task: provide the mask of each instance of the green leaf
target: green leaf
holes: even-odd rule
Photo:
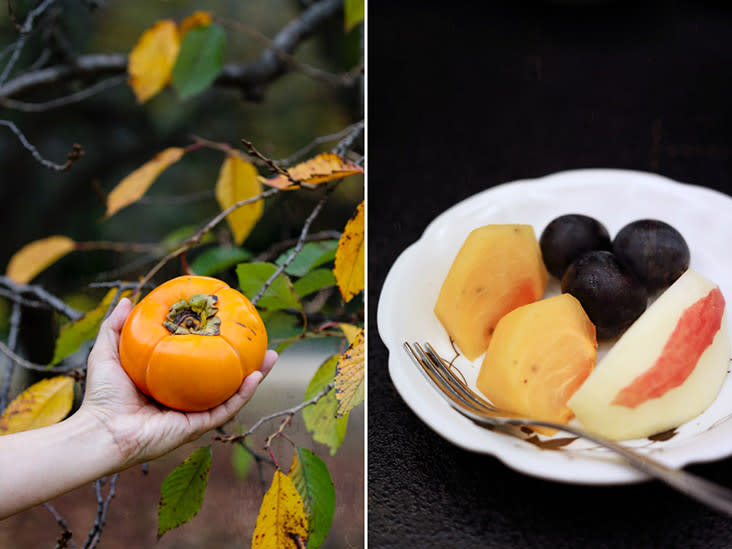
[[[158,507],[158,539],[166,532],[177,527],[193,518],[199,511],[202,505],[208,480],[212,457],[212,452],[210,446],[205,446],[197,449],[164,479],[161,488],[161,495]]]
[[[207,26],[197,27],[185,33],[172,74],[172,85],[177,91],[181,99],[186,99],[204,90],[210,86],[222,68],[226,34],[222,27],[212,24]]]
[[[80,319],[67,324],[62,328],[56,341],[54,355],[48,367],[52,367],[68,356],[77,351],[83,343],[95,337],[104,318],[108,308],[117,293],[117,289],[110,289],[97,307],[88,312]]]
[[[193,272],[202,276],[211,276],[224,271],[238,264],[251,258],[252,253],[245,249],[236,247],[225,247],[221,246],[208,249],[199,254],[193,261],[190,266]]]
[[[348,418],[348,413],[339,418],[335,417],[339,405],[333,389],[327,394],[318,400],[318,402],[303,409],[303,419],[308,430],[312,435],[314,440],[328,446],[330,450],[331,455],[335,454],[345,437]],[[304,396],[305,401],[312,399],[316,396],[330,383],[334,381],[336,365],[340,355],[334,355],[323,363],[310,381]]]
[[[308,549],[316,549],[322,545],[330,529],[334,515],[336,494],[332,479],[325,463],[313,452],[304,448],[296,448],[291,468],[288,475],[292,480],[304,503],[305,508],[309,516],[308,524],[309,528]]]
[[[364,0],[345,0],[345,4],[344,8],[345,14],[345,25],[346,31],[349,31],[364,20],[365,14]]]
[[[260,308],[271,310],[279,310],[291,308],[302,310],[302,306],[295,292],[288,276],[282,272],[267,289],[256,305]],[[251,300],[257,295],[266,282],[275,272],[278,268],[272,263],[245,263],[238,265],[236,270],[241,291]]]
[[[300,336],[302,332],[302,328],[299,323],[299,319],[293,315],[282,311],[265,311],[260,314],[265,325],[269,342],[272,343],[288,339],[294,337]]]
[[[338,240],[328,240],[326,241],[306,243],[285,270],[286,273],[293,276],[302,276],[311,270],[323,264],[334,260],[336,251],[338,244]],[[292,253],[295,247],[289,249],[277,258],[276,263],[278,266],[283,264]]]
[[[336,284],[336,279],[332,270],[327,268],[325,269],[316,269],[309,272],[293,284],[295,293],[301,298],[325,288]]]
[[[233,469],[236,477],[241,480],[245,480],[249,473],[254,462],[254,458],[250,452],[240,444],[232,444],[232,453],[231,457]]]

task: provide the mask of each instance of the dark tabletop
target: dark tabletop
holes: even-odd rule
[[[467,452],[447,442],[422,423],[400,399],[387,370],[388,353],[379,336],[376,321],[377,304],[388,269],[405,247],[417,240],[429,222],[449,206],[496,184],[569,169],[602,167],[643,170],[732,194],[732,9],[723,2],[482,2],[376,1],[368,2],[368,250],[369,343],[368,348],[368,529],[370,547],[732,547],[732,522],[656,482],[617,486],[582,486],[542,480],[513,471],[494,457]],[[732,459],[686,467],[691,471],[732,488]]]

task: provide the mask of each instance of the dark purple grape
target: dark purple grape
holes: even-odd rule
[[[645,288],[632,273],[625,268],[610,251],[589,251],[575,260],[567,269],[561,283],[562,292],[570,293],[579,300],[591,321],[595,324],[598,338],[611,338],[620,334],[632,324],[645,310],[647,305],[647,293]]]
[[[584,253],[593,250],[610,250],[611,244],[608,232],[604,225],[595,219],[584,214],[567,214],[556,218],[549,223],[543,231],[540,237],[540,246],[544,262],[548,271],[557,278],[561,279],[565,271],[572,261]]]
[[[619,231],[614,240],[612,248],[613,252],[623,265],[632,271],[649,292],[654,292],[664,289],[669,286],[688,269],[690,260],[690,253],[688,245],[678,230],[663,221],[652,219],[641,219],[628,224]]]

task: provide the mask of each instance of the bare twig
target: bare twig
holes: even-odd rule
[[[76,546],[72,538],[72,533],[69,528],[67,523],[54,507],[48,502],[42,504],[53,516],[56,521],[62,529],[62,532],[57,543],[57,549],[69,547],[75,548]]]
[[[39,301],[35,300],[27,299],[11,291],[7,290],[3,288],[0,288],[0,296],[26,307],[38,309],[50,309],[51,307],[46,303]]]
[[[288,257],[275,271],[263,285],[259,291],[250,302],[255,305],[264,294],[277,277],[290,265],[302,248],[305,242],[305,239],[309,231],[310,226],[322,209],[330,194],[336,186],[331,186],[323,195],[303,225],[300,236],[291,253]]]
[[[187,194],[168,196],[144,196],[137,200],[137,204],[154,205],[164,205],[168,206],[179,205],[209,200],[215,196],[213,190],[208,190],[204,191],[200,191]]]
[[[116,484],[119,474],[115,473],[111,478],[109,490],[106,499],[102,497],[101,489],[106,479],[98,479],[95,483],[95,490],[97,501],[97,512],[95,521],[84,545],[84,549],[92,549],[97,546],[106,522],[108,509],[112,499],[115,495]]]
[[[0,104],[8,108],[24,112],[43,112],[51,110],[55,108],[66,106],[79,102],[120,84],[124,82],[128,78],[124,75],[118,75],[98,82],[88,87],[68,95],[44,102],[35,103],[20,101],[9,98],[0,99]]]
[[[279,254],[297,244],[300,238],[294,238],[277,242],[266,250],[260,253],[251,260],[254,262],[258,262],[269,261],[279,256]],[[338,231],[330,230],[326,230],[306,235],[305,242],[317,242],[327,240],[338,240],[342,234]]]
[[[55,0],[43,0],[37,7],[30,11],[23,24],[20,30],[20,37],[16,43],[10,58],[0,75],[0,85],[5,83],[10,73],[14,67],[26,42],[32,31],[36,17],[40,16]]]
[[[334,151],[341,156],[345,155],[343,151],[347,150],[359,134],[363,131],[365,121],[361,120],[335,133],[316,138],[310,143],[286,158],[277,161],[277,164],[286,166],[292,164],[305,155],[320,145],[336,140],[341,140]]]
[[[67,156],[68,160],[63,164],[58,164],[45,159],[18,128],[14,123],[6,120],[0,120],[0,125],[8,127],[18,138],[23,146],[29,151],[36,160],[44,166],[55,171],[64,171],[68,169],[83,155],[83,151],[80,145],[74,144],[73,149]]]
[[[351,147],[356,139],[363,133],[365,125],[364,124],[364,120],[361,121],[349,127],[351,131],[339,142],[333,152],[341,157],[345,157],[347,152]]]
[[[184,242],[181,247],[168,254],[163,258],[141,279],[134,294],[139,294],[140,290],[144,284],[148,283],[151,279],[165,264],[188,251],[193,246],[199,243],[202,237],[213,229],[219,223],[225,219],[227,215],[238,208],[259,201],[276,194],[281,191],[276,188],[271,188],[257,196],[242,200],[223,210],[213,218],[195,234]]]
[[[342,0],[322,0],[311,5],[279,32],[272,42],[274,46],[268,49],[254,62],[240,65],[234,64],[225,65],[214,82],[215,86],[239,88],[246,99],[255,101],[262,101],[265,87],[287,72],[288,65],[281,57],[282,53],[291,54],[301,42],[308,38],[322,23],[339,13],[342,8]],[[58,65],[22,74],[0,86],[0,98],[9,98],[42,87],[46,87],[73,79],[95,79],[105,75],[124,75],[127,71],[127,54],[89,54],[76,57],[73,65]]]
[[[61,300],[41,287],[34,285],[22,285],[16,283],[6,276],[0,275],[0,285],[4,286],[13,292],[18,295],[24,295],[28,294],[32,295],[40,301],[46,303],[51,307],[71,320],[77,320],[84,316],[84,313],[69,306]]]
[[[286,51],[279,49],[277,43],[252,26],[235,21],[231,21],[220,17],[216,21],[224,26],[244,31],[253,36],[258,40],[269,48],[285,63],[294,70],[297,70],[314,79],[322,81],[330,85],[337,86],[349,86],[353,85],[355,81],[363,72],[363,66],[357,68],[344,74],[336,75],[313,66],[299,61],[292,55]]]
[[[46,365],[37,364],[29,361],[20,356],[16,353],[7,345],[0,341],[0,352],[4,354],[12,360],[16,364],[22,367],[33,371],[55,373],[65,373],[83,367],[82,365],[78,365],[56,366],[50,367]]]
[[[136,290],[139,286],[139,282],[133,282],[125,281],[117,280],[119,281],[99,282],[94,282],[89,284],[89,287],[94,288],[117,288],[121,291],[128,290]],[[146,287],[152,288],[152,285],[148,284],[143,285]]]
[[[103,250],[119,252],[148,253],[153,253],[160,250],[160,245],[153,243],[139,243],[127,242],[105,241],[91,241],[87,242],[76,242],[75,249],[78,251]]]
[[[285,177],[294,185],[300,184],[300,182],[292,178],[288,171],[284,168],[280,166],[273,160],[265,156],[257,150],[251,142],[243,138],[240,140],[248,149],[249,153],[267,165],[274,172]]]
[[[248,430],[241,434],[224,436],[220,435],[215,435],[214,440],[225,442],[237,442],[242,441],[252,434],[265,423],[274,419],[283,417],[288,421],[303,409],[317,402],[328,394],[334,388],[334,383],[331,383],[326,386],[316,395],[312,398],[286,410],[282,410],[266,416],[259,418]]]
[[[17,344],[17,339],[20,325],[21,315],[21,306],[16,301],[13,305],[10,321],[10,327],[8,339],[8,348],[14,350]],[[3,374],[2,384],[0,387],[0,411],[4,410],[7,406],[11,382],[15,369],[15,362],[11,360],[7,366]]]

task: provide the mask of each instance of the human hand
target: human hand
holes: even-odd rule
[[[277,359],[277,352],[267,351],[261,368],[247,376],[238,391],[229,400],[210,410],[202,412],[182,412],[166,408],[149,399],[139,391],[121,366],[118,349],[121,328],[133,305],[128,299],[123,298],[110,315],[102,324],[95,344],[89,356],[85,396],[79,413],[101,423],[111,435],[120,453],[119,470],[163,455],[183,444],[196,439],[206,432],[228,421],[251,399],[258,385],[269,372]]]

